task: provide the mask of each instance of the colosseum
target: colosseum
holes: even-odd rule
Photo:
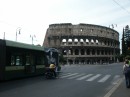
[[[118,55],[120,54],[120,50],[119,33],[113,29],[104,26],[89,24],[85,24],[81,23],[77,25],[74,25],[70,23],[62,23],[60,24],[51,24],[47,30],[44,41],[43,45],[47,47],[50,47],[58,49],[61,53],[66,61],[64,62],[67,64],[107,64],[112,62],[116,62],[118,61],[117,56]]]

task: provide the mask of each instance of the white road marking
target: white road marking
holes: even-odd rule
[[[112,93],[113,94],[123,81],[124,79],[125,78],[121,78],[118,80],[118,84],[117,84],[111,89],[110,90],[104,97],[111,97]]]
[[[59,76],[63,76],[71,74],[73,73],[71,73],[64,73]]]
[[[102,75],[100,74],[96,74],[98,75],[93,76],[87,80],[85,81],[92,81],[96,79],[100,76]]]
[[[99,82],[104,82],[112,75],[105,75],[103,78],[98,81]]]
[[[79,73],[73,73],[68,75],[66,75],[59,78],[64,78],[76,75]]]
[[[61,74],[60,77],[60,78],[73,79],[77,80],[81,80],[90,81],[88,82],[96,80],[98,78],[99,80],[97,80],[97,82],[102,83],[107,81],[112,75],[109,75],[109,74],[103,76],[104,75],[100,74],[94,74],[96,75],[92,74],[88,74],[82,73],[83,74],[75,73],[63,73],[65,74]],[[120,79],[120,75],[117,75],[113,76],[113,78],[111,82],[111,83],[115,85],[116,84],[117,84]],[[100,76],[102,75],[103,77],[102,78]],[[99,79],[98,76],[99,77],[101,78]]]
[[[81,74],[67,78],[68,79],[73,79],[84,75],[86,74]]]
[[[94,74],[89,74],[87,75],[86,75],[82,77],[75,79],[78,80],[82,80],[87,78],[93,75]]]
[[[112,84],[117,84],[117,83],[120,79],[120,75],[115,75],[115,77],[113,79]]]

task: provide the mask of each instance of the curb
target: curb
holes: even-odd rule
[[[110,97],[117,89],[123,81],[124,79],[124,77],[122,78],[117,82],[119,83],[115,85],[104,97]]]

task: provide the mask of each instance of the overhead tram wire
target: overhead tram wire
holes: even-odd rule
[[[130,15],[130,12],[127,10],[122,6],[115,0],[113,0],[114,2],[124,10]]]

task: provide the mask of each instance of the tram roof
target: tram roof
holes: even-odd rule
[[[46,49],[44,47],[40,46],[39,46],[28,44],[18,42],[7,40],[5,40],[6,46],[14,47],[19,48],[28,49],[35,50],[39,50],[44,51]]]
[[[54,48],[45,48],[43,49],[47,52],[51,51],[56,52],[58,52],[58,50]]]

